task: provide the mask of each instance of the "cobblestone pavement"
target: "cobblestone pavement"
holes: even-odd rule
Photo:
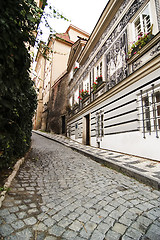
[[[74,151],[67,147],[38,135],[33,134],[33,140],[32,149],[27,159],[19,171],[12,183],[11,188],[6,197],[0,210],[0,239],[11,240],[27,240],[31,239],[40,240],[81,240],[85,239],[92,240],[160,240],[160,192],[140,183],[135,180],[103,166],[87,157]]]
[[[140,181],[158,190],[160,190],[160,158],[158,162],[158,160],[152,160],[144,158],[134,156],[109,150],[84,145],[77,142],[62,135],[60,135],[38,131],[33,131],[36,133],[50,139],[54,140],[63,144],[63,145],[71,147],[71,148],[88,156],[100,163],[112,168],[123,173]]]

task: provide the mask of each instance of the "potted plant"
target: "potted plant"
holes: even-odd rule
[[[103,79],[101,74],[100,76],[97,77],[95,82],[93,82],[93,84],[92,88],[94,92],[96,91],[99,86],[103,83]]]
[[[87,90],[83,90],[82,88],[82,91],[79,91],[80,95],[78,98],[78,99],[83,100],[87,97],[89,96],[89,91]]]
[[[77,65],[75,68],[74,66],[74,72],[75,74],[78,69]]]
[[[129,50],[127,54],[128,57],[127,60],[129,59],[136,54],[139,53],[140,50],[155,36],[152,33],[153,24],[151,27],[151,31],[147,33],[142,34],[144,33],[142,32],[140,33],[138,37],[138,41],[132,43],[132,45]]]
[[[91,87],[93,90],[95,92],[97,88],[98,87],[97,82],[93,82],[93,86]]]
[[[102,75],[101,75],[97,77],[96,80],[97,84],[100,84],[101,83],[103,79],[102,80]]]

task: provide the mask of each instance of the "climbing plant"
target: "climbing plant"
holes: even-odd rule
[[[37,6],[34,0],[19,0],[17,1],[9,0],[0,1],[0,168],[10,166],[16,158],[23,156],[29,148],[31,140],[32,120],[37,101],[33,83],[30,77],[30,68],[31,60],[29,52],[31,46],[34,46],[35,40],[35,33],[41,18],[43,10]]]

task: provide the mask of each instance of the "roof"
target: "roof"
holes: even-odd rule
[[[65,31],[68,33],[70,29],[76,30],[78,32],[82,34],[86,35],[87,39],[90,35],[90,34],[79,28],[71,24],[70,24],[67,30]]]
[[[63,41],[63,40],[69,43],[74,44],[74,42],[70,40],[69,34],[67,32],[65,33],[60,33],[58,34],[57,32],[56,36],[57,38]]]

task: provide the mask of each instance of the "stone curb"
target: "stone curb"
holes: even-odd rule
[[[7,180],[4,185],[4,189],[7,189],[3,191],[0,195],[0,208],[1,208],[3,200],[5,199],[5,197],[7,190],[10,186],[12,182],[12,181],[16,175],[20,167],[24,161],[25,158],[24,157],[20,159],[16,162],[16,163],[13,168],[13,170],[11,174],[7,179]]]
[[[80,153],[89,157],[95,161],[109,168],[116,170],[118,172],[120,172],[139,181],[140,182],[152,187],[153,188],[160,191],[160,182],[157,181],[151,177],[146,176],[137,171],[137,170],[129,168],[125,166],[119,165],[121,164],[116,163],[110,159],[103,159],[103,157],[101,157],[101,158],[97,156],[77,148],[70,146],[73,150],[75,150]]]
[[[33,132],[46,138],[54,141],[71,148],[71,149],[76,151],[84,155],[89,157],[93,160],[105,166],[113,169],[124,174],[137,180],[140,182],[152,187],[153,188],[160,191],[160,181],[159,181],[155,179],[151,176],[148,176],[144,175],[140,172],[135,169],[132,169],[128,167],[124,166],[121,165],[111,159],[104,159],[103,156],[101,157],[95,155],[97,154],[93,153],[93,154],[86,151],[88,150],[81,149],[68,143],[62,142],[59,140],[49,136],[48,133],[45,133],[33,130]],[[69,139],[68,140],[69,142]]]

